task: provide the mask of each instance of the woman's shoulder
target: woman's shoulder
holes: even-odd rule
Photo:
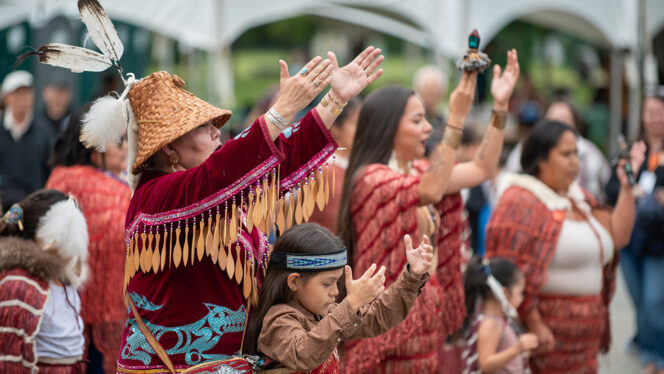
[[[407,180],[416,179],[416,176],[406,174],[392,169],[384,164],[377,163],[371,164],[365,166],[358,171],[356,175],[355,182],[356,187],[358,186],[372,186],[379,187],[393,182],[401,183]]]

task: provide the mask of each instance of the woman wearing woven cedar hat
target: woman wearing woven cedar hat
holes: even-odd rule
[[[326,161],[337,147],[328,129],[348,101],[383,73],[377,66],[384,60],[380,50],[369,47],[343,68],[339,68],[334,53],[328,52],[328,59],[314,58],[290,78],[285,61],[280,61],[280,95],[273,107],[242,133],[222,146],[218,130],[230,117],[231,111],[216,108],[183,89],[183,80],[162,71],[139,80],[128,75],[125,90],[118,98],[104,97],[93,104],[83,126],[81,138],[89,145],[99,146],[121,138],[122,130],[128,126],[130,183],[134,192],[126,218],[125,301],[130,309],[117,369],[121,373],[148,372],[152,373],[175,372],[203,362],[226,358],[240,351],[246,319],[257,298],[268,255],[266,233],[277,226],[282,230],[308,219],[315,207],[324,208],[333,183],[327,175]],[[79,0],[79,10],[92,40],[103,53],[77,48],[75,64],[71,63],[74,47],[50,44],[40,47],[35,53],[42,62],[77,70],[101,70],[103,61],[118,68],[123,46],[101,6],[94,0]],[[323,100],[300,121],[290,126],[294,115],[304,108],[329,84],[330,90]]]
[[[138,124],[138,155],[132,165],[132,173],[141,173],[128,210],[126,224],[129,247],[127,266],[128,294],[143,319],[177,369],[231,355],[240,349],[249,299],[256,299],[268,252],[265,234],[276,222],[283,230],[294,217],[297,224],[310,215],[315,203],[323,206],[329,194],[325,162],[337,147],[328,130],[345,103],[381,74],[370,75],[381,61],[380,50],[369,47],[349,65],[340,69],[332,52],[329,60],[313,59],[295,76],[289,78],[286,64],[281,62],[281,83],[279,99],[266,115],[261,117],[249,128],[221,147],[218,129],[228,118],[231,112],[217,109],[180,89],[182,81],[164,72],[156,73],[140,81],[129,91],[129,99]],[[132,312],[126,329],[118,368],[119,372],[159,367],[161,363],[141,332]],[[309,103],[329,81],[332,86],[325,100],[292,127],[286,128],[295,114]],[[178,113],[193,111],[185,117],[177,118]],[[285,191],[297,198],[284,199]],[[170,104],[180,105],[179,110],[172,111]]]

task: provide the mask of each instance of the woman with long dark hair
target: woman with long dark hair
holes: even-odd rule
[[[456,244],[448,242],[450,235],[449,225],[444,222],[449,206],[457,207],[461,200],[446,200],[444,196],[481,182],[494,173],[502,146],[505,111],[519,73],[516,50],[508,51],[508,62],[504,75],[496,65],[491,90],[494,97],[494,114],[482,146],[472,162],[455,165],[456,150],[460,142],[464,121],[472,106],[476,81],[476,73],[465,73],[450,99],[450,116],[443,138],[428,162],[421,160],[432,126],[426,121],[423,102],[411,89],[393,86],[377,90],[365,100],[358,119],[358,126],[345,178],[337,232],[348,248],[352,264],[362,272],[374,262],[387,266],[387,285],[395,281],[406,260],[400,238],[409,233],[417,242],[424,235],[429,236],[438,253],[437,268],[431,268],[432,279],[425,287],[406,320],[381,337],[347,343],[344,361],[346,372],[366,372],[381,371],[429,373],[439,368],[438,350],[447,335],[460,327],[464,317],[463,287],[460,269],[460,235]]]
[[[621,253],[621,268],[630,294],[634,303],[636,314],[636,335],[631,343],[638,347],[640,359],[644,367],[643,374],[664,374],[664,302],[664,290],[661,286],[664,281],[664,225],[664,86],[657,95],[653,94],[647,96],[644,101],[642,111],[642,126],[640,138],[646,145],[645,161],[640,170],[634,169],[637,184],[634,188],[634,195],[636,199],[636,223],[630,242]],[[615,169],[606,189],[610,204],[615,204],[620,191],[620,183]]]

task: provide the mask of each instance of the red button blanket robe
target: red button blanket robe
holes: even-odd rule
[[[124,239],[124,222],[132,191],[125,182],[89,166],[77,165],[68,167],[58,166],[53,170],[46,184],[46,188],[59,190],[67,194],[72,194],[77,200],[86,220],[90,241],[88,249],[89,253],[88,263],[90,270],[90,276],[80,293],[82,302],[81,315],[86,325],[86,332],[88,339],[92,338],[95,346],[104,356],[103,364],[106,372],[111,373],[115,371],[117,358],[120,349],[122,334],[127,317],[127,310],[123,302],[123,290],[122,285],[124,274],[125,246]]]
[[[282,133],[276,142],[271,140],[264,118],[260,117],[254,124],[215,152],[199,167],[174,173],[144,172],[132,198],[126,220],[127,261],[125,278],[128,294],[149,329],[170,357],[177,370],[203,362],[225,358],[239,351],[251,298],[255,302],[267,261],[268,249],[266,235],[256,227],[271,227],[273,220],[283,225],[283,212],[299,221],[310,216],[315,199],[319,205],[321,197],[329,194],[329,179],[326,175],[326,161],[338,146],[314,109],[299,122]],[[127,373],[149,370],[153,374],[167,371],[141,333],[130,311],[118,364],[118,372]],[[297,198],[284,199],[285,192],[290,190]]]
[[[439,252],[438,277],[432,277],[417,299],[406,320],[381,336],[360,341],[348,342],[343,360],[344,373],[363,373],[367,372],[386,373],[435,373],[439,368],[438,349],[448,334],[461,327],[465,314],[463,287],[460,270],[461,218],[460,212],[463,208],[459,195],[455,194],[444,198],[433,207],[439,218],[434,240]],[[354,274],[361,274],[373,263],[387,266],[386,286],[394,282],[407,262],[403,240],[404,234],[410,234],[417,244],[422,240],[417,223],[418,186],[421,174],[429,167],[427,161],[417,161],[414,165],[417,175],[409,175],[393,170],[382,164],[369,165],[359,172],[354,185],[350,204],[355,233]]]
[[[541,294],[540,290],[548,278],[547,270],[555,251],[565,215],[565,210],[550,209],[531,189],[520,185],[512,185],[504,193],[499,200],[488,224],[486,248],[488,257],[503,257],[516,263],[526,278],[524,300],[519,309],[520,314],[524,317],[534,308],[538,309],[544,322],[553,332],[556,342],[553,352],[531,357],[531,368],[533,373],[588,374],[597,372],[597,356],[600,350],[607,352],[610,341],[610,332],[608,306],[614,291],[615,267],[618,261],[617,256],[603,269],[604,281],[601,293],[597,295],[582,296]],[[584,190],[587,205],[593,208],[599,207],[597,201]]]

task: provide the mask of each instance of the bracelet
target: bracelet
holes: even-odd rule
[[[333,94],[331,90],[328,92],[326,96],[329,96],[329,101],[330,101],[336,104],[337,106],[342,108],[346,106],[347,105],[347,101],[343,103],[336,99]]]
[[[449,123],[447,123],[446,128],[448,128],[448,127],[452,129],[456,130],[460,132],[463,132],[464,129],[461,127],[453,125]]]
[[[491,126],[497,129],[501,130],[505,128],[507,116],[507,112],[505,111],[500,111],[492,110]]]
[[[462,135],[462,131],[458,131],[458,127],[455,131],[451,131],[445,130],[443,136],[443,141],[442,139],[443,144],[447,145],[453,149],[457,150],[461,142]]]
[[[275,107],[271,107],[265,115],[273,124],[281,130],[283,131],[284,130],[289,126],[287,121],[273,108]]]
[[[331,103],[335,103],[330,108],[331,113],[336,116],[340,115],[347,103],[341,104],[340,104],[332,97],[331,92],[329,92],[321,99],[320,103],[323,107],[327,108]]]

